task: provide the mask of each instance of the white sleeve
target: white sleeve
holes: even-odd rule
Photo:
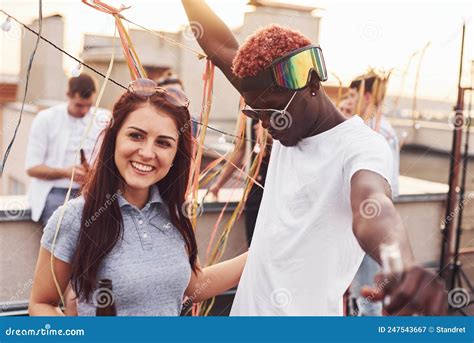
[[[47,119],[43,113],[40,111],[34,119],[30,130],[25,161],[25,165],[26,169],[39,165],[44,164],[46,159],[48,146],[48,136]]]
[[[382,135],[374,133],[355,140],[348,145],[345,154],[343,165],[343,179],[345,188],[350,191],[351,187],[351,180],[354,174],[360,170],[368,170],[376,173],[380,175],[392,186],[393,156],[388,144]]]

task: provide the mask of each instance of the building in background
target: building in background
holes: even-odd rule
[[[40,110],[66,100],[66,90],[69,71],[64,70],[63,59],[69,58],[47,43],[40,41],[31,72],[22,123],[15,143],[11,151],[0,185],[0,194],[25,194],[29,181],[24,165],[28,135],[32,120]],[[191,100],[190,111],[193,116],[198,116],[201,109],[203,86],[202,78],[205,68],[205,60],[199,60],[193,52],[179,47],[152,33],[131,27],[130,34],[139,57],[150,78],[157,79],[165,72],[171,69],[182,79],[186,92]],[[257,1],[252,1],[245,15],[243,25],[234,32],[240,43],[259,27],[272,23],[288,26],[300,31],[309,37],[317,45],[319,41],[320,17],[313,15],[317,8],[287,4]],[[105,74],[109,65],[113,49],[115,49],[114,66],[110,77],[126,87],[130,81],[130,75],[121,48],[119,38],[98,35],[86,34],[84,38],[83,50],[80,57],[83,62],[90,65]],[[8,97],[9,87],[0,92],[5,99],[0,116],[0,127],[2,127],[2,156],[12,136],[19,114],[24,92],[28,62],[37,37],[29,31],[24,31],[21,49],[21,70],[16,82],[16,102],[12,96]],[[240,96],[216,67],[210,125],[230,133],[234,133]],[[58,14],[43,19],[43,35],[60,47],[64,47],[64,19]],[[179,32],[158,32],[163,36],[200,51],[192,31],[202,34],[199,27],[190,26],[183,27]],[[110,109],[125,89],[109,82],[104,93],[100,106]],[[217,143],[219,136],[212,131],[208,131],[207,145],[220,150],[228,150],[233,146],[228,143],[223,145]],[[325,85],[328,94],[337,97],[338,84],[333,87]],[[102,77],[82,66],[81,71],[87,72],[94,76],[99,83],[103,81]],[[39,22],[35,21],[30,26],[37,30]]]
[[[66,100],[67,76],[63,68],[63,54],[45,42],[40,41],[31,71],[29,80],[28,89],[22,120],[15,142],[10,152],[9,157],[0,182],[0,194],[7,194],[11,195],[26,194],[29,181],[25,168],[25,161],[26,149],[29,131],[34,116],[42,109]],[[21,55],[21,68],[19,76],[11,76],[4,82],[0,84],[0,102],[1,151],[3,156],[13,135],[18,121],[26,83],[26,74],[30,56],[37,36],[25,30],[22,36]],[[64,19],[58,15],[43,18],[43,35],[60,47],[63,48],[64,30]],[[34,30],[38,30],[38,22],[37,19],[30,25]]]
[[[6,138],[9,133],[14,131],[9,120],[4,120],[4,112],[7,111],[6,108],[10,103],[15,102],[17,94],[18,84],[18,78],[13,75],[0,75],[0,133],[1,137],[0,144],[0,151],[5,151],[6,147]],[[7,187],[5,191],[6,194],[23,194],[27,191],[21,188],[25,185],[22,183],[18,184],[15,178],[7,180]],[[0,182],[0,194],[3,194],[4,187],[3,182]]]

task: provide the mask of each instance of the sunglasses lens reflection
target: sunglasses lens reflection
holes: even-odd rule
[[[189,103],[189,100],[185,94],[181,90],[174,88],[166,88],[165,92],[164,90],[164,95],[167,101],[173,105],[179,107],[188,107]]]
[[[128,89],[130,92],[135,94],[139,96],[143,96],[144,97],[153,95],[156,92],[157,86],[155,82],[149,79],[141,78],[135,80],[130,83]]]
[[[259,115],[258,114],[255,110],[251,109],[244,109],[243,108],[242,113],[248,117],[252,118],[253,119],[259,119]]]

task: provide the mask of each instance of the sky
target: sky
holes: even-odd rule
[[[428,44],[419,69],[418,97],[448,101],[455,100],[457,92],[462,22],[467,24],[463,77],[463,85],[468,86],[471,81],[471,62],[473,58],[473,23],[474,1],[462,0],[414,0],[380,1],[299,0],[287,2],[318,7],[314,14],[321,17],[320,32],[320,41],[329,71],[335,74],[346,85],[355,77],[370,67],[393,71],[388,93],[413,96],[416,76],[422,49]],[[65,17],[66,30],[65,49],[78,56],[82,46],[83,33],[113,34],[114,25],[111,17],[87,7],[78,0],[43,0],[43,15],[61,14]],[[125,12],[127,17],[151,29],[175,31],[187,23],[186,17],[179,0],[125,0],[121,1],[109,0],[108,3],[116,5],[123,4],[133,6]],[[21,30],[15,26],[8,32],[0,31],[0,74],[17,74],[19,70],[19,61]],[[229,26],[236,28],[242,25],[247,0],[208,0],[209,4]],[[37,17],[37,0],[0,0],[0,7],[27,24]],[[76,63],[64,58],[64,67],[67,72],[74,68]],[[4,22],[5,16],[0,13],[0,21]]]

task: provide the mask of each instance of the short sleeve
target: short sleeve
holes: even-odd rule
[[[373,132],[369,132],[348,144],[346,150],[344,159],[343,170],[344,185],[346,189],[350,191],[351,187],[351,180],[354,174],[360,170],[368,170],[376,173],[382,176],[392,188],[393,156],[388,144],[381,134]]]
[[[59,229],[54,248],[54,256],[59,259],[67,263],[71,262],[75,251],[79,235],[81,222],[80,222],[82,206],[80,210],[77,205],[77,199],[72,199],[66,205],[66,209]],[[64,204],[54,212],[48,221],[44,229],[40,245],[52,253],[53,242],[58,223],[60,219],[64,206]]]

